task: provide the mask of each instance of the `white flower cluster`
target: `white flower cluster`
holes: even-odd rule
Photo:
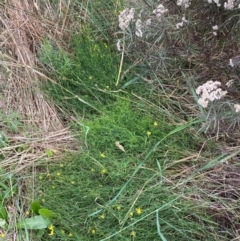
[[[167,11],[168,13],[168,9],[167,9],[161,4],[159,5],[158,6],[153,12],[158,18],[161,18]]]
[[[180,6],[185,7],[183,8],[188,8],[190,6],[191,2],[191,0],[177,0],[177,5]]]
[[[135,12],[134,8],[129,9],[128,7],[127,9],[125,9],[121,12],[120,13],[119,18],[118,16],[119,21],[119,25],[120,29],[122,29],[124,31],[127,29],[130,23],[134,18],[134,10]]]
[[[137,20],[135,26],[136,24],[136,31],[135,32],[136,36],[142,38],[143,34],[142,29],[143,28],[142,21],[139,19]]]
[[[208,81],[204,84],[196,89],[196,93],[202,96],[198,99],[198,103],[204,108],[206,108],[208,105],[209,101],[219,100],[220,99],[224,97],[227,93],[227,91],[223,91],[219,86],[221,86],[221,83],[218,81],[213,82],[211,79],[210,81]]]
[[[214,26],[212,26],[212,28],[214,31],[213,30],[213,35],[217,36],[215,35],[217,35],[218,26],[216,25]]]
[[[234,6],[235,0],[228,0],[228,1],[224,3],[224,7],[225,9],[230,10],[234,8]]]
[[[236,113],[240,112],[240,105],[239,104],[235,104],[234,107]]]
[[[182,21],[176,24],[176,28],[179,29],[181,27],[183,27],[184,23],[187,23],[188,22],[185,17],[184,15],[182,18]]]

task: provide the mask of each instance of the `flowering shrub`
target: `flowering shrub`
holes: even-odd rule
[[[169,89],[169,85],[176,86],[172,78],[168,78],[173,74],[180,82],[179,91],[189,91],[186,85],[186,80],[181,76],[194,76],[195,82],[191,82],[189,86],[197,86],[196,91],[198,105],[203,108],[200,115],[200,111],[193,114],[205,118],[206,127],[205,131],[219,129],[217,124],[224,120],[227,124],[227,130],[234,123],[240,122],[240,117],[236,118],[236,114],[240,113],[236,90],[233,91],[237,82],[235,81],[238,77],[236,68],[240,62],[240,58],[237,52],[240,48],[239,39],[239,32],[236,32],[239,27],[238,13],[240,5],[239,0],[204,0],[200,1],[194,0],[185,0],[165,1],[161,0],[158,4],[152,2],[146,5],[139,3],[125,9],[120,13],[119,18],[120,37],[117,43],[118,50],[124,52],[126,57],[149,68],[154,77],[157,81],[161,80],[160,84],[162,89]],[[195,112],[194,108],[191,112]]]

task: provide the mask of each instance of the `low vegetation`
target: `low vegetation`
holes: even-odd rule
[[[5,11],[0,10],[2,37],[0,92],[3,100],[0,104],[0,158],[1,162],[0,177],[1,200],[0,213],[0,240],[103,240],[200,240],[219,241],[238,240],[239,220],[238,200],[240,195],[238,158],[239,153],[238,142],[239,117],[238,104],[238,59],[237,52],[239,48],[239,9],[237,1],[231,5],[231,1],[162,1],[158,5],[153,1],[127,1],[111,0],[107,3],[96,1],[39,1],[32,5],[26,1],[11,0],[0,4]],[[19,36],[11,31],[15,28],[19,28],[26,41],[22,44],[15,44]],[[18,17],[18,22],[12,20],[13,13]],[[25,23],[22,18],[21,11],[25,14]],[[26,30],[19,27],[22,23]]]

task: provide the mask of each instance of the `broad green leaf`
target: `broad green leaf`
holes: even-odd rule
[[[56,217],[56,214],[52,211],[48,209],[42,208],[38,210],[39,214],[46,218],[51,218]]]
[[[41,207],[40,203],[36,201],[33,201],[30,206],[31,210],[36,214],[39,214],[39,210]]]
[[[50,224],[51,223],[49,219],[47,219],[40,215],[29,218],[27,218],[22,220],[17,223],[17,228],[22,229],[43,229],[47,228]]]
[[[4,219],[0,218],[0,227],[5,228],[6,222]]]

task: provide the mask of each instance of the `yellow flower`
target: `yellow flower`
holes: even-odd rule
[[[116,208],[118,211],[121,210],[121,206],[119,204]]]
[[[151,132],[149,131],[147,131],[147,136],[150,136],[151,134]]]
[[[62,163],[58,166],[63,167],[64,165]]]
[[[153,125],[156,126],[158,126],[158,123],[155,121]]]
[[[105,42],[104,44],[104,47],[107,48],[108,48],[108,46]]]
[[[105,158],[105,154],[104,153],[100,153],[100,157]]]
[[[71,181],[71,184],[75,184],[75,181]]]
[[[101,170],[101,174],[103,175],[107,173],[107,170],[105,168]]]
[[[1,233],[0,236],[2,238],[4,238],[6,236],[5,233]]]
[[[50,230],[54,230],[54,226],[52,224],[47,228]]]
[[[139,215],[143,214],[142,213],[142,209],[139,207],[137,208],[136,209],[136,213]]]
[[[54,234],[54,226],[51,224],[48,228],[50,231],[49,236],[53,236]]]
[[[55,189],[55,186],[52,186],[53,189]]]
[[[59,172],[57,172],[57,176],[60,176],[62,174]]]
[[[89,80],[92,80],[93,77],[91,76],[89,76]]]
[[[137,232],[133,231],[129,234],[134,237],[136,236],[136,233]]]
[[[96,230],[94,229],[92,229],[91,232],[93,235],[96,234]]]
[[[93,168],[91,168],[91,172],[95,172],[95,169]]]
[[[71,233],[69,233],[68,236],[71,237],[74,235]]]
[[[42,180],[43,178],[42,174],[41,176],[40,174],[39,179]]]
[[[103,214],[99,217],[101,219],[105,219],[105,215]]]
[[[27,217],[30,213],[28,210],[27,210],[25,213]]]
[[[129,214],[130,217],[133,217],[133,214],[135,213],[131,212]]]
[[[60,233],[65,234],[65,231],[63,230],[60,231],[62,232]]]

